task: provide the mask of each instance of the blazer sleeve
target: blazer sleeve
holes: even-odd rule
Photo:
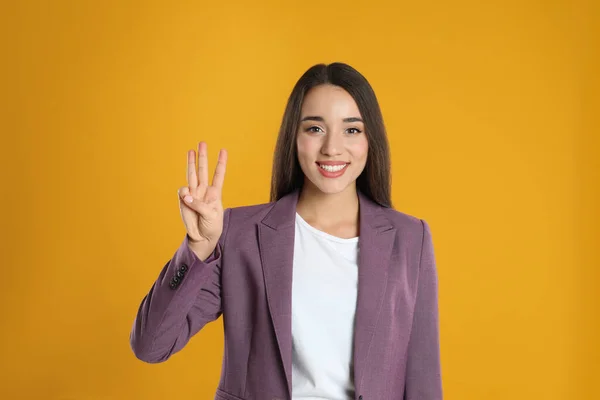
[[[417,290],[413,318],[413,322],[409,341],[407,363],[405,393],[404,400],[439,400],[443,399],[441,377],[439,331],[438,302],[438,287],[436,265],[430,228],[426,221],[421,219],[423,231]]]
[[[172,258],[164,266],[149,291],[140,304],[130,335],[130,345],[137,358],[148,363],[157,363],[165,361],[173,354],[181,350],[194,335],[208,323],[215,320],[222,314],[221,291],[221,271],[225,239],[229,226],[231,208],[224,211],[224,228],[215,250],[206,260],[202,261],[189,249],[187,234]]]

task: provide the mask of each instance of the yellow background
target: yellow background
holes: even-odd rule
[[[373,84],[384,112],[393,154],[393,199],[397,209],[426,219],[432,227],[439,272],[443,381],[446,399],[600,399],[598,384],[600,350],[597,284],[599,279],[599,112],[598,5],[591,1],[420,1],[307,1],[286,3],[273,1],[150,2],[146,1],[23,1],[0,8],[3,64],[1,165],[2,185],[0,392],[1,399],[210,399],[218,383],[223,344],[221,320],[209,325],[167,363],[152,366],[137,360],[129,348],[129,332],[139,303],[184,236],[175,191],[185,183],[186,151],[206,139],[213,167],[219,147],[228,148],[230,158],[223,198],[227,207],[267,201],[274,142],[287,96],[303,71],[317,62],[345,61],[358,68]]]

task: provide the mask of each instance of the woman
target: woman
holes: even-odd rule
[[[194,151],[188,152],[188,186],[179,189],[180,210],[187,234],[174,256],[165,265],[147,296],[142,300],[131,334],[131,346],[138,359],[153,363],[164,361],[182,348],[204,325],[224,314],[225,347],[221,379],[215,400],[278,399],[438,400],[442,398],[440,373],[436,270],[430,228],[425,221],[392,209],[390,198],[390,158],[384,125],[377,99],[366,78],[347,64],[314,65],[297,82],[288,101],[275,150],[270,203],[223,210],[221,195],[226,166],[226,152],[221,150],[211,186],[208,179],[206,143],[198,145],[198,167]]]

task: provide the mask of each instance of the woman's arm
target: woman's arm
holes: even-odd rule
[[[164,266],[149,292],[142,301],[130,334],[130,345],[137,358],[146,362],[155,363],[166,361],[171,355],[182,349],[193,335],[209,322],[216,320],[222,314],[221,297],[221,272],[224,244],[229,225],[230,209],[226,209],[224,213],[223,232],[213,253],[204,262],[189,248],[187,235],[172,259]]]
[[[439,400],[443,398],[442,391],[439,336],[438,297],[438,288],[436,266],[430,229],[426,221],[421,220],[423,227],[423,236],[416,298],[411,332],[409,341],[405,393],[404,400]]]

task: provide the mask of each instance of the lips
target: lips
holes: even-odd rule
[[[316,162],[319,171],[324,177],[329,178],[336,178],[344,174],[349,164],[349,163],[341,161],[318,161]]]
[[[340,165],[349,164],[348,162],[340,161],[317,161],[316,163],[319,165],[329,165],[333,166]]]

